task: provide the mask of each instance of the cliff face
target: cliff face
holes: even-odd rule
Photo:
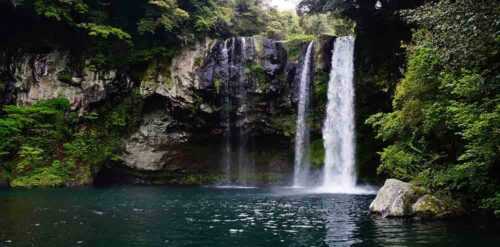
[[[144,110],[144,120],[138,131],[125,141],[125,153],[122,157],[126,167],[151,172],[163,172],[167,171],[181,173],[187,170],[195,170],[202,173],[219,169],[225,145],[236,146],[251,144],[246,150],[236,153],[237,147],[231,156],[237,156],[244,152],[247,159],[257,160],[257,168],[263,172],[276,171],[281,172],[286,168],[290,155],[288,146],[290,139],[283,134],[282,126],[275,119],[282,114],[293,115],[294,107],[292,94],[295,82],[294,77],[295,65],[288,61],[286,51],[281,43],[273,40],[253,37],[239,37],[226,40],[207,40],[181,52],[169,64],[160,62],[151,65],[139,85],[140,93],[148,103]],[[263,159],[257,159],[261,152],[270,153]],[[271,136],[276,137],[275,143],[265,143]]]
[[[8,90],[5,90],[3,103],[16,103],[20,105],[32,104],[37,101],[51,99],[60,97],[67,98],[70,102],[72,109],[78,110],[82,113],[88,111],[91,104],[105,100],[109,95],[118,91],[129,91],[132,87],[132,81],[126,76],[122,77],[115,71],[98,71],[94,70],[83,61],[84,64],[78,68],[71,64],[70,57],[67,53],[55,51],[54,52],[43,54],[25,54],[17,58],[12,58],[9,63],[2,68],[3,73],[8,75]]]
[[[39,54],[27,54],[14,58],[2,58],[3,65],[0,71],[5,82],[1,104],[14,103],[21,105],[30,105],[37,101],[62,97],[69,99],[72,110],[84,115],[109,102],[113,99],[133,94],[141,98],[144,103],[139,109],[141,122],[134,132],[123,137],[122,154],[119,161],[107,166],[111,172],[118,172],[121,177],[131,176],[134,182],[175,183],[186,183],[191,174],[212,174],[215,180],[220,170],[222,151],[226,145],[239,146],[245,141],[245,157],[254,161],[257,170],[263,174],[283,175],[286,170],[291,169],[290,160],[293,156],[291,146],[294,131],[297,76],[300,72],[300,61],[289,61],[286,47],[279,41],[258,37],[239,37],[226,40],[213,40],[207,39],[181,51],[172,59],[155,61],[140,71],[95,70],[88,62],[79,60],[62,51]],[[318,68],[329,66],[318,56]],[[232,156],[241,155],[233,151]],[[179,176],[186,179],[179,182]]]

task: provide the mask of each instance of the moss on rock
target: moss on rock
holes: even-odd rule
[[[426,218],[445,218],[463,215],[464,211],[458,202],[446,196],[439,196],[427,194],[418,199],[416,203],[412,205],[412,210],[415,215],[419,217]]]
[[[311,164],[313,168],[318,168],[318,169],[324,166],[325,150],[323,145],[323,141],[322,139],[318,139],[311,142],[310,151]]]

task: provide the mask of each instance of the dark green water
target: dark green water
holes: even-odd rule
[[[494,226],[465,220],[452,222],[427,222],[387,219],[371,216],[366,211],[374,196],[338,195],[294,195],[284,189],[242,190],[199,188],[132,187],[32,190],[0,190],[0,246],[139,246],[238,246],[404,246],[500,246],[500,231]]]

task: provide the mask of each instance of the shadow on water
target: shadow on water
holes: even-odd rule
[[[430,222],[406,220],[386,219],[369,215],[367,208],[374,195],[297,194],[281,188],[268,189],[182,188],[122,186],[99,188],[14,190],[0,190],[0,246],[187,246],[379,246],[500,246],[500,240],[498,224],[483,221],[463,220],[452,222]]]

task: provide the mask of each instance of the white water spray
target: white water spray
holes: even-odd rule
[[[299,93],[298,112],[296,132],[295,143],[294,175],[294,180],[293,187],[303,187],[307,185],[310,171],[309,144],[310,146],[309,132],[310,132],[307,120],[309,108],[310,94],[310,69],[314,42],[310,42],[307,48],[304,60],[300,78]]]

